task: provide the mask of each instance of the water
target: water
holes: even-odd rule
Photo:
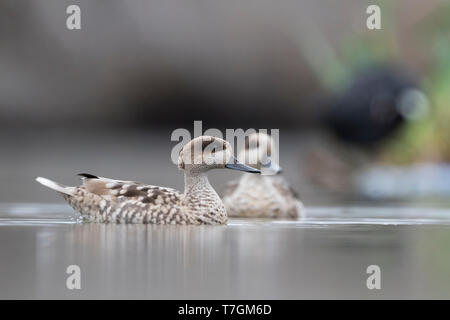
[[[448,248],[450,241],[450,210],[393,208],[309,208],[307,218],[301,221],[280,221],[232,219],[227,226],[175,226],[79,224],[71,209],[64,205],[36,204],[2,204],[0,210],[0,298],[90,298],[219,299],[372,298],[450,298],[450,254]],[[66,268],[73,263],[81,267],[81,290],[67,290],[66,285]],[[366,286],[366,267],[373,264],[381,267],[381,290],[368,290]]]

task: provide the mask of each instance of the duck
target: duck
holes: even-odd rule
[[[82,180],[82,186],[66,186],[46,178],[36,177],[37,182],[61,194],[71,207],[80,214],[82,221],[87,222],[144,224],[170,225],[214,225],[227,224],[227,214],[223,202],[210,183],[207,176],[208,172],[213,169],[228,169],[239,170],[251,173],[260,173],[260,170],[254,168],[238,162],[234,156],[230,143],[217,137],[207,136],[200,136],[190,141],[181,149],[178,159],[178,168],[184,172],[184,183],[185,187],[183,193],[171,188],[149,185],[138,182],[110,179],[86,173],[79,174]]]
[[[271,159],[272,147],[275,146],[273,139],[269,134],[262,132],[257,132],[249,135],[244,147],[240,152],[238,158],[247,165],[251,166],[263,172],[261,175],[254,175],[242,174],[238,180],[233,180],[226,185],[222,198],[229,217],[256,218],[262,218],[297,219],[304,214],[304,206],[298,194],[281,175],[282,169],[274,159]],[[250,163],[249,159],[256,159]]]

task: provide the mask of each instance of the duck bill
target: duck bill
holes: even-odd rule
[[[238,162],[236,158],[232,156],[232,157],[229,162],[225,165],[225,168],[252,173],[261,173],[261,171],[252,167],[246,165],[239,162]]]
[[[268,158],[265,165],[262,166],[261,171],[263,175],[274,175],[281,174],[283,170],[278,164],[278,163],[274,161],[269,157]]]

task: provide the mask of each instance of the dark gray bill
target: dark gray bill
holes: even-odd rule
[[[226,168],[236,170],[252,173],[261,173],[261,171],[252,167],[246,165],[239,162],[238,162],[236,158],[232,156],[229,162],[225,166]]]
[[[268,175],[274,175],[282,173],[283,169],[274,161],[269,157],[267,157],[265,162],[266,163],[262,165],[262,173]]]

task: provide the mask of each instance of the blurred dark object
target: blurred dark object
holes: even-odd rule
[[[325,122],[338,137],[346,142],[363,146],[372,146],[390,136],[404,121],[406,116],[400,106],[403,99],[408,92],[412,89],[417,90],[417,83],[415,79],[405,71],[397,67],[388,66],[378,67],[373,66],[363,70],[352,79],[349,86],[331,103],[328,111],[325,116]]]

